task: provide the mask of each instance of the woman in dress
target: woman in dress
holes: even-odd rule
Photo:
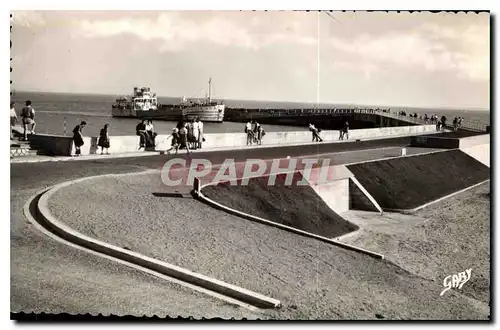
[[[85,127],[87,122],[83,121],[73,129],[73,138],[75,146],[76,151],[75,152],[75,156],[77,157],[81,155],[81,146],[83,146],[84,145],[83,134],[82,132],[84,127]]]
[[[101,154],[104,154],[104,149],[106,149],[106,154],[109,155],[108,149],[110,148],[110,143],[108,127],[109,127],[109,124],[105,124],[103,128],[104,129],[101,129],[98,141],[98,146],[101,147]]]

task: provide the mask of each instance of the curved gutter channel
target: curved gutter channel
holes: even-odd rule
[[[259,308],[266,309],[282,307],[280,301],[200,274],[195,273],[183,268],[167,263],[93,239],[75,231],[61,223],[49,212],[46,206],[49,197],[58,187],[68,185],[64,183],[44,190],[36,194],[24,205],[24,212],[29,221],[33,223],[37,228],[52,238],[60,242],[96,255],[119,262],[128,266],[148,273],[166,280],[172,281],[195,290],[223,300],[229,303],[244,307],[254,311],[259,311]]]
[[[364,254],[377,259],[385,259],[384,255],[371,251],[338,241],[338,240],[329,238],[281,224],[262,218],[228,207],[209,198],[202,193],[202,189],[205,187],[219,184],[217,183],[210,183],[202,185],[199,179],[195,177],[193,194],[195,198],[208,205],[214,208],[219,209],[227,213],[242,217],[242,218],[260,223],[291,232],[302,236],[319,240],[342,248]]]

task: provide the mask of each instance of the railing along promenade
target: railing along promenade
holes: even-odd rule
[[[338,115],[363,114],[375,114],[389,118],[395,119],[409,123],[420,125],[436,124],[436,121],[431,121],[430,118],[426,120],[423,118],[410,116],[379,109],[361,109],[357,108],[337,109],[247,109],[227,108],[227,112],[228,118],[235,114],[238,116],[246,116],[250,119],[277,117],[277,118],[284,117],[320,116],[331,115],[335,116]],[[460,129],[482,132],[487,132],[487,125],[477,121],[471,121],[464,119],[461,124]],[[447,128],[453,129],[452,120],[448,119],[447,124]]]

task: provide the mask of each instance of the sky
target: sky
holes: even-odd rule
[[[13,11],[11,23],[12,88],[19,90],[73,93],[131,94],[133,86],[148,86],[160,96],[205,97],[208,79],[212,76],[214,97],[224,99],[264,100],[398,106],[467,108],[490,109],[490,18],[488,13],[463,13],[310,12],[276,11],[272,12],[230,11],[99,11]]]

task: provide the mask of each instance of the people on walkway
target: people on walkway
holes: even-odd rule
[[[24,135],[24,140],[27,141],[28,139],[28,133],[27,133],[31,125],[31,134],[35,134],[35,129],[36,125],[35,118],[35,111],[31,105],[33,103],[29,100],[27,100],[25,104],[27,106],[23,107],[21,115],[23,123]]]
[[[312,123],[309,123],[309,129],[312,133],[312,142],[321,142],[323,141],[319,135],[320,131],[321,133],[320,129],[316,128]]]
[[[13,129],[17,122],[17,116],[15,108],[15,102],[11,102],[10,105],[10,139],[12,140],[14,139],[13,134]]]
[[[109,155],[110,141],[108,127],[109,129],[109,124],[105,124],[103,128],[100,131],[100,133],[98,141],[98,147],[101,147],[101,154],[104,154],[104,149],[106,149],[106,154]]]
[[[84,144],[83,135],[83,128],[86,126],[87,122],[83,121],[73,129],[73,139],[76,151],[75,152],[75,156],[77,156],[77,157],[81,155],[81,148]]]
[[[146,148],[146,141],[147,139],[146,134],[146,120],[144,119],[136,125],[136,136],[137,134],[140,138],[139,145],[139,150],[142,148]]]

